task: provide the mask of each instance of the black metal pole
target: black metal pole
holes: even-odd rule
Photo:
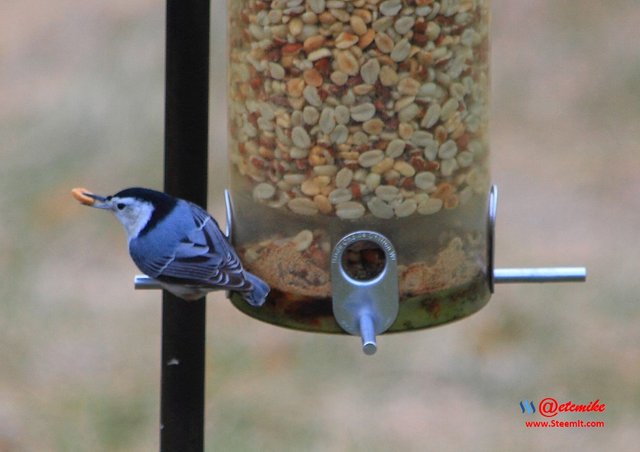
[[[187,199],[206,207],[207,197],[209,48],[210,0],[167,0],[166,20],[165,139],[165,149],[164,190],[170,194]],[[164,291],[163,295],[162,316],[161,424],[160,450],[164,452],[179,451],[183,452],[202,451],[204,446],[205,323],[206,305],[204,299],[192,302],[186,302]]]

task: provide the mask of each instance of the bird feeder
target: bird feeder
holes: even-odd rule
[[[231,302],[247,315],[276,325],[313,332],[348,333],[361,336],[365,354],[376,351],[376,334],[424,329],[469,316],[487,304],[497,282],[584,281],[585,268],[521,269],[495,269],[493,256],[497,190],[491,186],[489,167],[489,0],[272,0],[238,0],[229,2],[229,79],[228,92],[230,189],[226,196],[229,233],[245,267],[271,285],[267,303],[256,309],[232,293]]]

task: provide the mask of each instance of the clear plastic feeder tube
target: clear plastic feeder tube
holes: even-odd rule
[[[489,190],[488,130],[489,2],[484,0],[357,0],[353,1],[297,0],[230,0],[229,5],[229,152],[234,222],[233,239],[246,267],[273,287],[267,305],[255,310],[237,301],[236,306],[255,317],[289,327],[328,332],[342,332],[332,315],[330,255],[335,244],[344,236],[357,230],[375,230],[391,240],[397,252],[400,311],[391,331],[428,327],[462,317],[480,309],[490,297],[487,279],[487,198]],[[384,252],[365,242],[348,253],[344,267],[365,279],[384,265]]]

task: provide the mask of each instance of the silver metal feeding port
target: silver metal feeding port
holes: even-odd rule
[[[392,325],[398,315],[399,305],[399,296],[397,262],[396,252],[391,242],[384,235],[371,231],[358,231],[343,237],[335,246],[331,255],[332,304],[334,316],[341,327],[350,334],[361,336],[363,352],[369,356],[377,351],[376,335],[384,332]],[[362,275],[349,268],[349,255],[364,252],[376,253],[382,257],[382,266],[373,274]]]
[[[331,253],[332,314],[341,328],[347,333],[361,337],[363,353],[373,355],[377,350],[376,337],[388,330],[397,318],[399,309],[398,257],[392,242],[382,234],[374,231],[364,230],[349,233],[337,242]],[[495,268],[495,228],[497,209],[498,192],[496,186],[492,186],[489,196],[487,234],[487,277],[490,290],[494,292],[495,284],[506,283],[537,283],[582,282],[586,281],[586,267],[512,268]],[[350,255],[364,253],[372,253],[376,256],[377,268],[364,272],[351,268],[349,264]],[[136,275],[134,281],[135,289],[141,290],[154,289],[161,289],[160,283],[145,275]],[[229,194],[225,192],[227,223],[227,235],[230,235],[233,218]]]

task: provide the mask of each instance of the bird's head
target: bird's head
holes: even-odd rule
[[[83,204],[96,208],[111,211],[122,224],[127,234],[129,241],[145,233],[172,210],[175,204],[175,199],[161,192],[144,188],[135,187],[125,189],[113,195],[107,196],[98,195],[82,188],[76,188],[72,190],[72,195]]]

